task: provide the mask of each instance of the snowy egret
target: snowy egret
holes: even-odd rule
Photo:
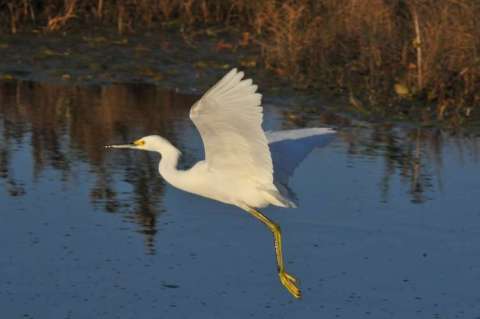
[[[205,160],[199,161],[192,168],[185,170],[176,169],[181,152],[166,139],[156,135],[152,135],[141,138],[130,144],[105,146],[109,148],[129,148],[160,153],[159,173],[168,183],[182,190],[236,206],[246,211],[266,225],[273,234],[278,274],[281,282],[295,298],[300,298],[301,294],[296,278],[286,272],[283,259],[280,227],[264,215],[257,209],[271,205],[283,207],[296,207],[286,182],[296,167],[314,147],[327,144],[334,135],[335,131],[327,128],[314,128],[265,133],[262,128],[263,113],[261,103],[261,97],[251,79],[243,79],[244,73],[233,69],[203,95],[191,108],[190,117],[200,133],[205,149]]]

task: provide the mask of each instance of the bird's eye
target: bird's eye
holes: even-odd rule
[[[141,139],[139,140],[137,140],[132,143],[137,146],[141,146],[145,145],[145,141]]]

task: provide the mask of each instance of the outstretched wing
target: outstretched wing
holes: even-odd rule
[[[298,129],[270,132],[265,132],[268,140],[274,167],[274,181],[277,188],[283,195],[295,202],[297,198],[292,190],[288,187],[288,183],[295,170],[313,149],[325,146],[333,140],[336,134],[335,130],[328,128],[306,128],[302,129]]]
[[[272,161],[266,137],[261,127],[263,116],[261,104],[261,94],[256,93],[257,86],[252,84],[252,80],[248,79],[242,80],[244,73],[233,69],[228,73],[216,84],[205,93],[202,98],[193,105],[190,111],[190,117],[199,131],[205,148],[205,158],[209,169],[220,170],[233,176],[247,176],[262,185],[271,185],[273,181],[273,172]]]

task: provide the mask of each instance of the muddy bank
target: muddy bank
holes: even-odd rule
[[[260,90],[264,95],[264,101],[284,105],[292,102],[318,108],[328,107],[343,112],[355,111],[346,101],[336,97],[325,98],[315,90],[299,91],[286,81],[274,76],[257,65],[260,52],[253,46],[242,46],[236,36],[213,29],[203,36],[190,38],[179,32],[145,33],[141,35],[119,35],[114,30],[90,33],[69,33],[45,34],[32,32],[13,35],[5,35],[0,38],[0,80],[42,81],[55,84],[78,85],[141,84],[149,84],[166,89],[171,89],[189,94],[199,95],[227,71],[235,67],[242,69],[259,84]]]
[[[360,99],[352,92],[348,93],[337,88],[333,84],[327,89],[311,88],[298,88],[295,83],[281,78],[265,69],[260,60],[261,53],[259,47],[245,43],[251,41],[230,30],[214,28],[201,31],[193,37],[177,30],[156,33],[147,31],[141,34],[120,35],[114,29],[104,29],[88,32],[45,33],[34,31],[13,35],[3,35],[0,39],[0,81],[9,81],[14,80],[44,82],[69,85],[149,84],[160,88],[178,91],[186,94],[199,95],[230,69],[236,67],[245,71],[247,75],[255,80],[264,96],[264,102],[279,105],[299,105],[302,109],[302,113],[291,115],[301,121],[306,113],[328,111],[353,119],[374,122],[407,122],[423,126],[460,127],[476,123],[471,118],[457,117],[446,120],[437,118],[432,109],[404,101],[400,110],[388,109],[399,100],[392,100],[381,109],[372,107]]]
[[[191,89],[191,85],[197,86],[208,78],[216,77],[235,66],[242,67],[242,61],[246,59],[255,59],[256,51],[244,50],[234,52],[215,47],[215,41],[207,38],[190,44],[178,33],[148,33],[132,36],[122,36],[109,31],[95,33],[76,33],[48,34],[28,33],[11,36],[3,36],[0,40],[0,53],[2,57],[0,64],[0,77],[4,80],[15,78],[21,80],[46,81],[53,83],[84,84],[139,83],[147,83],[186,90]]]
[[[260,53],[257,47],[242,45],[238,40],[239,36],[213,29],[204,35],[190,38],[180,32],[146,33],[139,35],[119,35],[114,30],[88,33],[68,33],[46,34],[33,32],[2,36],[0,40],[0,81],[32,81],[71,86],[126,84],[152,85],[162,89],[172,90],[194,96],[200,95],[230,69],[236,67],[241,69],[259,85],[259,90],[264,96],[264,103],[272,103],[279,106],[297,105],[301,112],[292,116],[292,120],[302,122],[304,117],[313,112],[322,112],[328,109],[332,113],[342,114],[349,118],[359,118],[363,115],[348,102],[347,98],[332,91],[330,95],[316,90],[297,90],[288,81],[280,79],[257,65]]]

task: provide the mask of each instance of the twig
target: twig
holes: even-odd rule
[[[416,36],[414,41],[414,45],[416,49],[417,55],[417,80],[418,90],[424,89],[423,88],[423,77],[422,54],[422,41],[419,22],[416,5],[416,1],[412,7],[412,12],[413,20],[415,31]]]
[[[47,31],[55,31],[60,29],[67,21],[75,16],[74,12],[76,7],[76,0],[70,0],[72,1],[68,1],[68,3],[66,6],[65,10],[65,14],[62,16],[57,16],[53,18],[49,19],[47,26]]]

